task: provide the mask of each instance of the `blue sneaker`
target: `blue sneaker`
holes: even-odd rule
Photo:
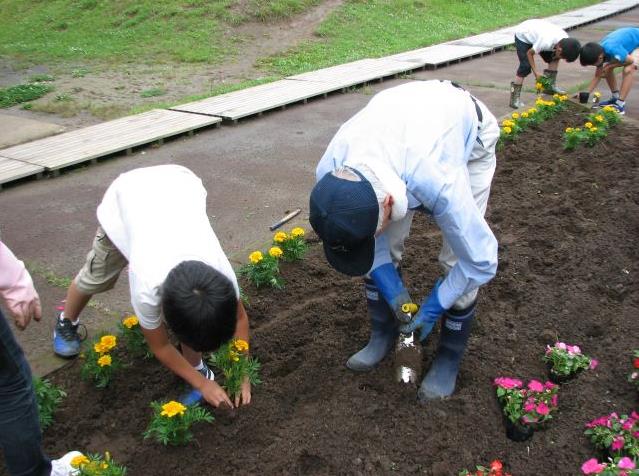
[[[617,101],[618,98],[617,98],[613,96],[609,99],[604,101],[600,101],[598,104],[598,107],[601,107],[609,105],[615,105]]]
[[[56,355],[66,358],[76,357],[80,352],[80,348],[81,340],[78,334],[79,323],[74,325],[70,320],[61,318],[62,310],[58,307],[58,314],[56,319],[56,323],[53,336],[53,348]]]
[[[624,115],[625,113],[625,102],[624,104],[620,104],[619,101],[616,102],[610,105],[615,108],[615,109],[619,115]]]
[[[184,394],[179,398],[180,403],[187,406],[200,403],[203,399],[202,393],[195,389],[192,388]],[[200,373],[206,378],[210,380],[214,380],[214,372],[204,363],[204,367],[197,371]]]

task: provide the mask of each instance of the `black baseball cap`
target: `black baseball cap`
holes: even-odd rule
[[[379,204],[374,190],[370,182],[360,173],[354,169],[350,169],[360,177],[361,181],[354,181],[337,177],[331,173],[326,174],[314,187],[310,196],[310,213],[309,220],[312,227],[322,240],[325,254],[330,265],[338,271],[349,276],[359,276],[367,274],[372,267],[375,251],[375,233],[377,229],[379,213]]]

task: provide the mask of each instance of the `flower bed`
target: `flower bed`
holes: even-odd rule
[[[585,121],[573,105],[536,129],[532,127],[500,151],[487,218],[501,245],[498,275],[479,295],[478,317],[460,373],[457,393],[450,399],[424,407],[417,404],[416,390],[395,384],[390,359],[373,372],[357,376],[345,368],[345,360],[365,342],[368,330],[361,280],[344,277],[328,269],[319,246],[313,242],[304,261],[280,264],[287,285],[281,290],[266,287],[255,290],[245,282],[252,328],[251,353],[260,360],[262,385],[256,387],[251,406],[229,415],[216,411],[213,423],[193,426],[194,443],[186,447],[163,446],[142,437],[152,415],[149,402],[175,400],[183,390],[180,382],[153,360],[131,359],[123,349],[116,352],[126,366],[114,375],[107,389],[79,380],[81,360],[49,377],[69,395],[60,405],[44,438],[45,449],[54,456],[74,447],[88,454],[110,452],[118,463],[127,466],[129,475],[270,474],[422,474],[448,476],[498,458],[513,476],[540,474],[581,474],[581,465],[595,456],[583,423],[618,409],[636,409],[637,389],[627,379],[632,351],[636,349],[639,260],[635,231],[639,228],[639,203],[637,143],[639,131],[624,121],[594,147],[563,151],[564,128]],[[516,375],[526,381],[546,376],[546,364],[539,359],[546,345],[553,345],[559,336],[564,342],[577,343],[600,364],[560,389],[560,404],[551,423],[528,443],[515,443],[506,438],[492,380],[497,375]],[[413,296],[425,295],[439,272],[436,261],[441,238],[421,215],[416,218],[402,271]],[[430,365],[438,336],[435,332],[424,348],[425,369]]]

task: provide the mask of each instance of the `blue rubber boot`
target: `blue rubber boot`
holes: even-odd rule
[[[365,288],[367,300],[367,305],[371,328],[370,338],[368,344],[361,350],[349,358],[346,365],[349,369],[359,372],[371,371],[388,353],[394,346],[397,337],[399,333],[397,324],[393,312],[385,300],[372,280],[365,278]]]
[[[465,351],[475,315],[476,302],[464,310],[448,310],[444,317],[439,345],[435,359],[429,371],[423,381],[418,392],[418,399],[423,402],[448,397],[453,394],[461,360]]]
[[[79,325],[76,322],[75,326],[70,320],[62,318],[62,311],[58,308],[58,314],[56,318],[56,323],[53,336],[53,345],[54,353],[60,357],[69,358],[77,356],[80,352],[81,340],[78,334],[78,329]]]

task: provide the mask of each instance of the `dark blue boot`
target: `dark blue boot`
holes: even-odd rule
[[[474,303],[464,310],[450,310],[446,312],[443,321],[439,345],[435,359],[429,371],[423,381],[418,392],[418,397],[421,402],[448,397],[453,394],[461,360],[465,351],[475,315],[476,304]]]
[[[377,287],[372,280],[365,279],[365,288],[367,300],[367,305],[371,328],[370,338],[368,344],[361,350],[349,358],[346,364],[349,369],[360,372],[368,371],[374,368],[388,353],[394,346],[398,333],[398,327],[393,312],[382,296]]]

